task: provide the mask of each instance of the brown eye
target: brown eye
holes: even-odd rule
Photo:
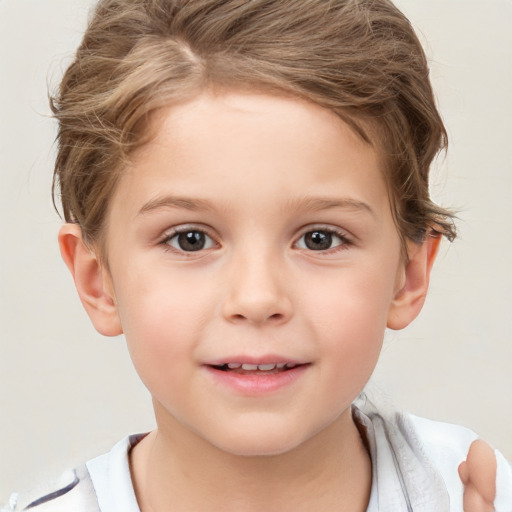
[[[304,238],[304,241],[307,248],[313,250],[326,250],[330,248],[332,244],[332,234],[328,232],[322,231],[314,231],[306,234]]]
[[[325,229],[316,229],[318,230],[313,230],[306,233],[301,237],[297,243],[297,247],[314,251],[325,251],[342,245],[346,243],[345,238],[333,231]]]
[[[212,239],[202,231],[194,230],[190,230],[177,233],[168,239],[167,244],[175,249],[186,252],[195,252],[212,247],[214,243]]]

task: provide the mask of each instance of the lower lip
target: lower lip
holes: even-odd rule
[[[244,374],[227,371],[218,370],[210,366],[204,366],[217,382],[232,389],[241,394],[255,396],[273,393],[281,390],[294,383],[302,376],[310,365],[304,364],[282,372],[271,374]]]

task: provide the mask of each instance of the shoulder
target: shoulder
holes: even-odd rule
[[[142,439],[146,434],[135,434],[126,437],[114,445],[110,451],[91,460],[75,469],[66,471],[56,480],[39,487],[27,493],[15,494],[11,495],[9,502],[0,512],[20,512],[24,511],[45,512],[140,512],[132,484],[129,463],[129,453],[132,447]]]
[[[408,414],[405,415],[412,424],[425,453],[441,475],[449,492],[453,494],[455,490],[460,490],[462,484],[457,470],[460,464],[466,460],[473,442],[480,439],[476,433],[462,426],[430,420]],[[512,466],[498,450],[493,450],[496,460],[496,495],[494,503],[495,510],[499,512],[503,510],[512,510]],[[456,496],[461,496],[459,491]]]
[[[377,441],[377,449],[380,440],[381,449],[375,451],[374,456],[379,459],[387,447],[393,452],[392,460],[400,473],[402,482],[412,500],[417,499],[421,502],[429,489],[432,497],[446,495],[449,501],[449,506],[437,507],[436,510],[462,511],[464,488],[458,472],[459,465],[466,460],[471,446],[480,437],[470,429],[458,425],[430,420],[399,411],[394,407],[385,403],[377,408],[373,402],[366,399],[359,402],[357,406],[366,417]],[[494,451],[497,463],[495,509],[499,512],[512,510],[512,471],[509,464],[500,452]]]
[[[479,437],[476,433],[465,427],[453,424],[436,421],[420,417],[405,413],[400,413],[402,423],[408,422],[416,434],[418,440],[421,444],[429,457],[437,466],[443,466],[447,464],[458,464],[466,458],[470,445]]]
[[[57,479],[36,488],[29,492],[20,494],[14,494],[10,496],[9,503],[0,512],[19,512],[27,510],[38,512],[100,512],[94,489],[88,472],[85,465],[76,469],[66,471]]]
[[[441,476],[453,502],[462,502],[463,486],[458,473],[458,467],[466,458],[471,444],[479,437],[476,433],[469,429],[458,425],[430,420],[401,412],[401,423],[409,424],[411,433],[408,437],[416,441],[429,460]]]

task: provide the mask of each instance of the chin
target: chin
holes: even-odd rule
[[[203,431],[202,438],[223,452],[242,457],[267,457],[285,455],[309,444],[324,433],[330,432],[330,426],[335,426],[338,416],[320,418],[315,422],[310,422],[289,417],[272,414],[257,415],[248,415],[242,418],[233,418],[233,422],[228,424],[218,424],[207,432]]]
[[[293,432],[287,431],[280,432],[275,429],[263,429],[259,431],[239,431],[220,439],[213,443],[218,449],[236,456],[245,457],[263,457],[278,456],[294,450],[305,442],[307,438],[298,436],[296,431]]]
[[[263,440],[251,441],[253,442],[248,441],[243,443],[237,444],[232,443],[228,446],[217,446],[222,450],[235,456],[242,457],[269,457],[282,455],[291,451],[298,446],[290,443],[269,442],[268,438]]]

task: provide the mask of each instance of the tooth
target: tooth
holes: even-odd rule
[[[228,365],[227,365],[229,369],[237,369],[241,367],[243,365],[240,363],[228,363]]]
[[[283,369],[286,365],[286,363],[279,363],[275,365],[277,366],[276,367],[279,369]]]
[[[286,368],[292,368],[298,365],[295,365],[297,364],[292,363],[286,363]]]
[[[258,369],[262,371],[269,371],[275,369],[276,365],[274,364],[265,364],[261,365],[258,365]]]
[[[258,365],[254,364],[249,364],[245,363],[241,365],[241,366],[243,370],[256,370],[258,369]]]

